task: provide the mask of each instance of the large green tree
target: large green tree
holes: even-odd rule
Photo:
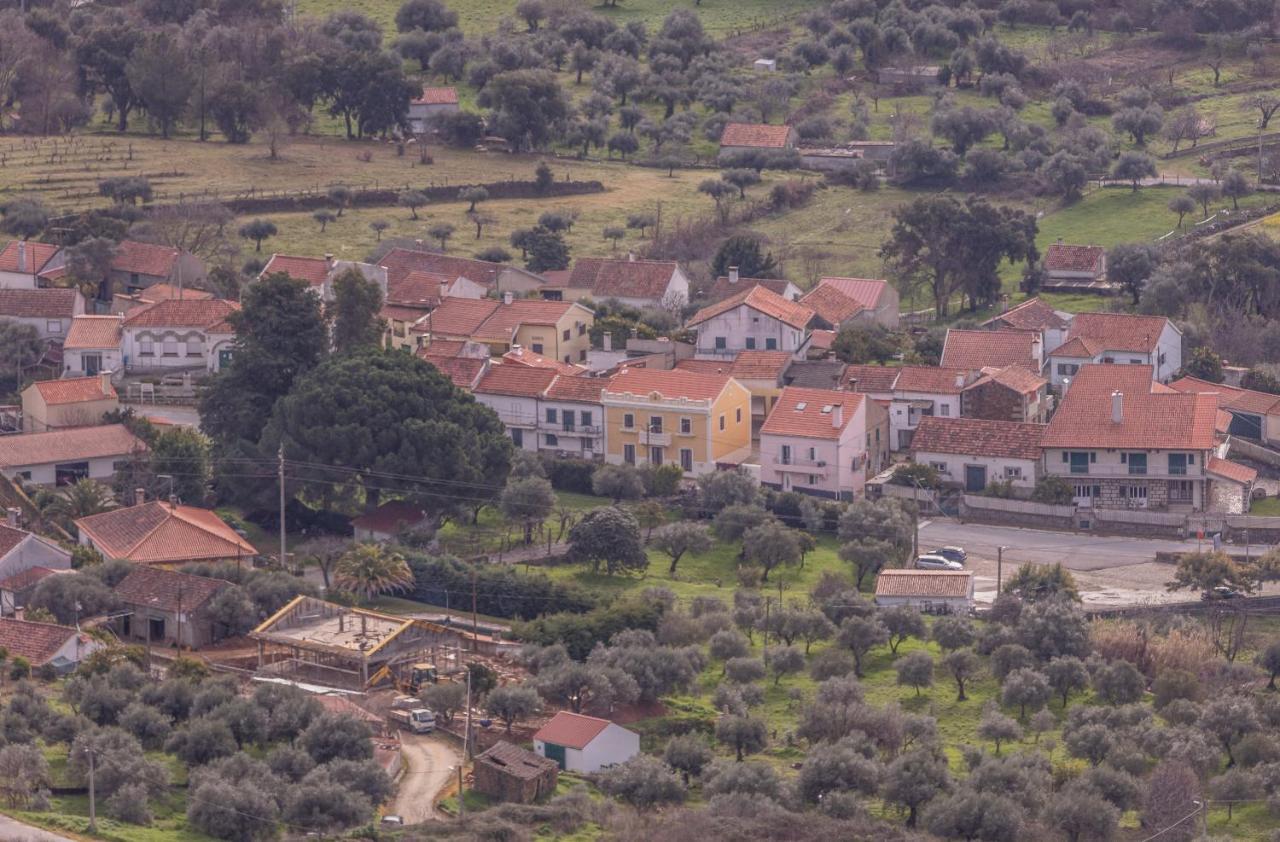
[[[489,122],[492,133],[507,139],[518,152],[543,147],[551,140],[554,126],[568,118],[569,105],[564,93],[555,77],[549,70],[535,69],[522,69],[500,73],[494,76],[481,92],[477,99],[479,105],[490,109]]]
[[[163,138],[168,138],[175,124],[185,110],[195,88],[195,77],[186,60],[186,52],[171,31],[161,29],[148,34],[129,59],[124,69],[129,83],[150,118],[158,127]]]
[[[641,539],[639,524],[631,513],[618,506],[608,506],[589,511],[569,533],[570,558],[588,565],[593,573],[598,572],[602,564],[606,573],[641,571],[647,568],[648,562]]]
[[[334,302],[331,306],[333,319],[332,336],[335,351],[341,352],[379,346],[385,329],[385,324],[379,315],[383,300],[382,293],[378,285],[368,280],[358,270],[351,268],[339,275],[333,283]]]

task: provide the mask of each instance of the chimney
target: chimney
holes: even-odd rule
[[[1034,334],[1032,338],[1032,359],[1039,365],[1043,365],[1043,340],[1039,334]]]
[[[739,280],[739,267],[735,266],[728,267],[728,277],[730,284],[736,284]]]
[[[111,395],[113,390],[111,382],[112,372],[108,371],[102,371],[99,376],[100,378],[101,388],[104,395]]]
[[[19,528],[19,521],[21,510],[15,507],[9,507],[6,512],[6,521],[8,526],[15,528]]]
[[[1064,242],[1063,237],[1059,236],[1058,238],[1057,236],[1056,243],[1059,244],[1063,244]]]
[[[324,256],[325,263],[326,265],[326,269],[330,271],[334,268],[334,255],[331,253],[326,253]]]
[[[523,353],[523,347],[518,344],[513,344],[511,348],[511,353],[516,357],[522,357]]]
[[[146,496],[144,488],[139,487],[135,489],[135,505],[143,505],[146,501]]]
[[[955,382],[956,387],[962,389],[965,384],[965,375],[962,373],[956,375]]]
[[[835,429],[840,429],[843,425],[843,404],[834,404],[831,415],[832,421],[832,427]]]
[[[23,272],[27,271],[26,264],[26,244],[25,240],[20,240],[18,243],[17,267],[19,272]]]
[[[503,293],[503,303],[507,305],[512,304],[513,300],[513,293],[509,291]]]
[[[1112,422],[1116,424],[1122,423],[1123,419],[1123,394],[1117,390],[1112,393],[1111,398],[1112,408],[1111,412]]]
[[[634,254],[632,251],[628,251],[627,257],[629,262],[635,262],[636,259]]]

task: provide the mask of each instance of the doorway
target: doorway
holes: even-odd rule
[[[965,465],[965,491],[973,493],[984,491],[987,485],[987,470],[985,466],[977,465]]]

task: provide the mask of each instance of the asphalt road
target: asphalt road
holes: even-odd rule
[[[4,842],[73,842],[73,840],[27,825],[5,815],[0,815],[0,839]]]
[[[949,545],[962,546],[969,554],[992,560],[996,560],[998,547],[1005,546],[1004,559],[1006,567],[1023,563],[1048,564],[1059,563],[1074,571],[1094,571],[1151,562],[1160,551],[1195,551],[1198,542],[1096,535],[1089,533],[1058,532],[976,524],[963,524],[947,519],[922,521],[920,532],[920,550],[922,554],[938,546]]]

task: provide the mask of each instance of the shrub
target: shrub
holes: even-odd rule
[[[105,803],[105,813],[113,818],[132,824],[145,826],[150,825],[152,818],[149,807],[148,794],[144,786],[131,783],[123,786],[114,793]]]

